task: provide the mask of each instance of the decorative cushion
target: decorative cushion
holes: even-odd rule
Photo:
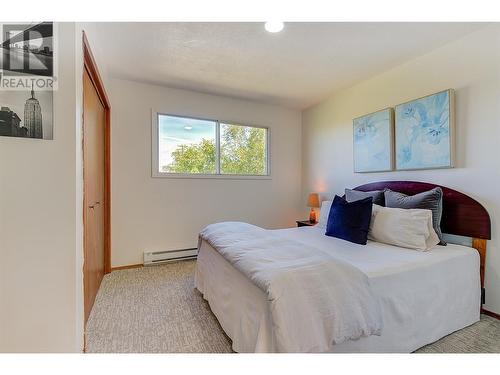
[[[318,227],[326,229],[329,214],[331,206],[333,201],[331,200],[326,200],[328,201],[323,201],[321,205],[319,218],[317,226]]]
[[[364,199],[353,202],[348,202],[339,196],[335,196],[329,213],[326,231],[326,235],[359,244],[366,245],[372,211],[373,199],[371,196]]]
[[[348,202],[352,202],[363,199],[368,197],[372,197],[373,199],[373,204],[378,204],[376,205],[384,206],[384,191],[382,190],[367,191],[367,192],[360,191],[348,189],[346,187],[345,192],[345,198]]]
[[[441,187],[437,187],[430,190],[411,196],[405,195],[405,194],[386,189],[384,193],[385,199],[385,206],[393,208],[416,209],[428,209],[432,211],[433,227],[440,240],[439,245],[447,245],[443,238],[440,226],[442,214],[442,201],[443,193]]]
[[[432,211],[425,209],[407,209],[383,207],[374,204],[372,210],[372,215],[368,237],[371,240],[397,246],[423,251],[429,250],[440,242],[438,237],[433,227],[432,216]]]

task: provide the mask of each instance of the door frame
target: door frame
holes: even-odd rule
[[[103,207],[104,213],[104,274],[111,273],[111,174],[110,151],[111,122],[110,124],[111,108],[110,103],[107,95],[95,60],[90,47],[88,40],[83,30],[82,35],[84,69],[83,74],[87,72],[102,104],[105,112],[104,133],[104,201]],[[82,135],[85,126],[82,111]],[[85,216],[86,208],[84,205],[83,210]],[[82,150],[83,148],[83,136],[82,138]],[[85,226],[85,217],[84,224]]]

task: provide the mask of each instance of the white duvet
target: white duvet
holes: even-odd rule
[[[249,224],[237,222],[227,222],[209,225],[200,234],[200,238],[206,241],[230,263],[247,277],[265,293],[269,301],[277,350],[281,352],[319,352],[328,351],[335,345],[351,339],[381,334],[383,325],[380,304],[372,291],[368,277],[361,271],[331,253],[279,235],[274,231],[266,230]]]

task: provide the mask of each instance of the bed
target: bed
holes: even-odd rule
[[[482,293],[486,240],[490,238],[490,225],[488,213],[477,201],[459,192],[442,186],[443,192],[443,215],[441,226],[445,233],[473,238],[470,246],[451,244],[440,246],[428,252],[420,252],[371,241],[364,247],[324,235],[324,229],[316,227],[300,227],[273,231],[274,236],[333,253],[336,257],[353,266],[367,276],[374,294],[380,303],[383,329],[380,335],[372,335],[342,342],[329,348],[327,352],[411,352],[444,336],[479,321]],[[226,334],[232,339],[234,352],[274,352],[281,351],[277,345],[275,326],[268,297],[257,285],[230,263],[206,241],[200,240],[195,277],[195,285],[207,301]],[[411,195],[428,190],[437,185],[418,182],[392,181],[363,185],[355,189],[362,191],[379,190],[385,188]]]

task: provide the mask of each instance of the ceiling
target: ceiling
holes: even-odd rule
[[[272,34],[265,31],[262,23],[101,23],[96,26],[100,36],[97,42],[110,76],[208,93],[234,97],[281,105],[292,108],[303,109],[317,103],[334,92],[382,72],[461,37],[484,26],[480,23],[285,23],[285,28],[281,33]]]

